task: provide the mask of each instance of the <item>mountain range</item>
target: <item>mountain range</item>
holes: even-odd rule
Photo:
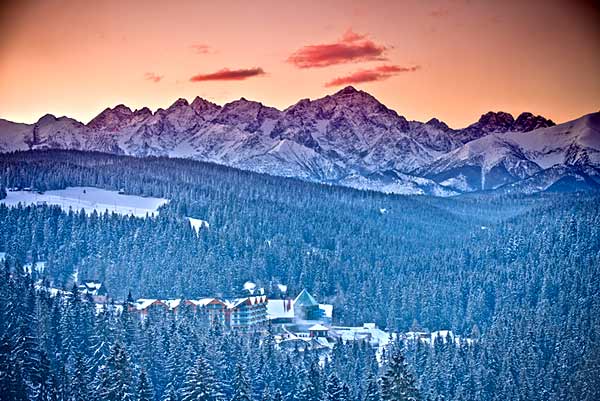
[[[315,100],[304,99],[282,111],[244,98],[219,106],[197,96],[191,103],[181,98],[167,108],[153,112],[146,107],[135,111],[124,105],[106,109],[86,124],[67,117],[44,116],[33,124],[22,124],[0,119],[0,152],[36,149],[66,149],[89,150],[137,156],[163,156],[189,158],[272,175],[294,177],[316,182],[400,194],[427,194],[437,196],[450,196],[468,192],[493,190],[508,193],[532,193],[544,191],[567,191],[598,190],[600,186],[600,113],[593,113],[560,125],[546,118],[525,112],[515,118],[506,112],[487,112],[476,122],[463,129],[452,129],[436,118],[426,122],[410,121],[365,92],[348,86],[338,92]]]

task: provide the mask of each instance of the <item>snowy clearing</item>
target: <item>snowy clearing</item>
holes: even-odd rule
[[[84,209],[86,213],[92,213],[95,209],[98,213],[102,213],[106,210],[123,215],[132,215],[138,217],[145,217],[147,214],[152,216],[158,213],[158,208],[169,201],[163,198],[144,197],[133,195],[129,195],[119,194],[118,191],[114,191],[90,187],[69,187],[65,189],[47,191],[42,194],[31,191],[8,191],[6,198],[0,201],[8,206],[15,206],[20,203],[25,204],[40,204],[57,205],[67,212],[70,210],[77,211]]]
[[[199,232],[203,227],[207,228],[211,227],[207,221],[195,218],[189,217],[188,218],[189,222],[191,226],[198,235]]]

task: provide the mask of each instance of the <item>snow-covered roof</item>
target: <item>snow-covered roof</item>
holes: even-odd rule
[[[188,300],[188,302],[189,302],[196,306],[200,306],[202,307],[206,306],[210,304],[214,301],[216,301],[223,304],[224,302],[221,301],[215,298],[200,298],[202,299],[194,300]]]
[[[163,301],[156,299],[139,299],[135,302],[134,307],[138,310],[143,310],[147,308],[153,304],[157,302],[164,305]]]
[[[333,305],[329,304],[319,304],[319,309],[323,312],[323,316],[324,316],[331,319],[333,314]]]
[[[292,300],[272,299],[267,300],[267,315],[268,319],[287,318],[294,318],[294,312]]]
[[[85,281],[83,284],[87,289],[92,290],[97,290],[101,288],[102,284],[101,282],[93,280],[89,280],[91,281]]]
[[[334,344],[334,343],[329,342],[327,338],[323,337],[313,337],[312,340],[312,342],[317,344],[319,346],[327,348],[333,348]]]
[[[169,300],[165,300],[161,302],[165,303],[171,310],[176,308],[180,305],[182,300],[180,299],[173,299]]]
[[[344,327],[340,326],[332,327],[333,332],[341,337],[343,341],[369,340],[369,342],[380,347],[388,344],[390,340],[390,334],[376,327],[374,324],[367,323],[362,326],[356,327]]]
[[[255,305],[261,303],[266,303],[267,301],[267,297],[263,295],[259,296],[254,296],[239,298],[233,300],[226,303],[230,309],[235,308],[247,302],[248,302],[252,305]]]
[[[312,326],[307,330],[312,331],[326,331],[330,330],[326,327],[320,324],[316,324]]]

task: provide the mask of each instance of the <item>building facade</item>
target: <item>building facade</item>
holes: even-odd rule
[[[259,296],[253,296],[237,299],[230,304],[229,310],[229,326],[233,331],[247,332],[256,331],[265,327],[267,320],[267,297],[263,295]]]

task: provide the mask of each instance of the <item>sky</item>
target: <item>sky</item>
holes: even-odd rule
[[[230,1],[24,0],[0,5],[0,118],[31,124],[47,113],[87,122],[107,107],[124,104],[134,109],[147,106],[154,110],[167,107],[180,97],[191,101],[196,95],[221,104],[243,97],[283,109],[304,98],[319,98],[349,85],[368,92],[409,120],[427,121],[434,116],[457,129],[472,123],[487,111],[506,111],[516,116],[524,110],[563,122],[600,109],[600,3],[596,1],[559,0],[529,1],[450,0],[392,1]]]

